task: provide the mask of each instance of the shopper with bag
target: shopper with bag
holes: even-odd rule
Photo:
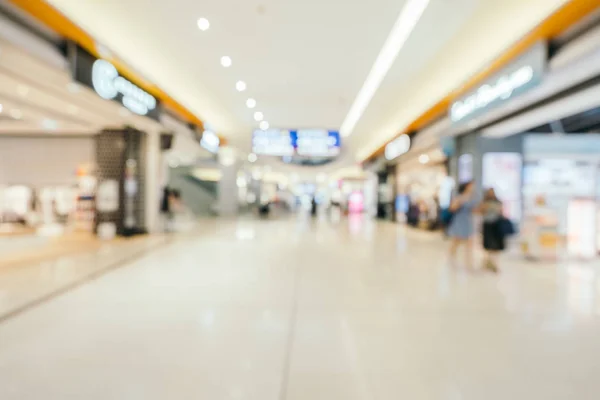
[[[505,240],[507,235],[512,234],[512,223],[503,216],[503,207],[502,203],[496,196],[494,189],[490,188],[485,193],[484,199],[480,207],[483,220],[483,246],[486,253],[484,264],[485,268],[496,273],[498,272],[497,259],[497,254],[505,249]]]

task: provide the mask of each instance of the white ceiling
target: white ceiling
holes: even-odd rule
[[[48,0],[122,59],[199,116],[238,147],[248,150],[252,131],[257,126],[244,102],[248,96],[257,98],[258,106],[272,126],[289,128],[312,127],[339,128],[404,4],[404,0],[306,0],[302,1],[264,0],[179,0],[161,1],[139,0],[116,1],[94,0]],[[430,0],[429,6],[349,140],[348,163],[362,157],[409,124],[412,120],[478,70],[567,0]],[[203,33],[195,25],[199,16],[210,19],[211,28]],[[224,54],[233,58],[233,66],[226,70],[218,62]],[[234,90],[237,79],[247,81],[248,91],[242,94]]]

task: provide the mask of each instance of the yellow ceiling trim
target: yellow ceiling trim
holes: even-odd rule
[[[187,109],[155,85],[148,83],[124,63],[115,57],[100,56],[97,47],[97,43],[93,38],[54,7],[42,0],[8,0],[12,3],[57,33],[65,38],[73,41],[90,53],[99,58],[108,59],[119,70],[120,74],[160,100],[164,107],[173,112],[188,122],[203,128],[203,122]]]
[[[436,119],[446,114],[451,104],[468,91],[478,86],[486,79],[504,67],[532,46],[539,41],[553,39],[590,14],[600,8],[600,2],[596,0],[571,0],[555,12],[507,50],[484,69],[471,78],[459,88],[450,93],[414,121],[405,129],[375,151],[363,161],[368,161],[383,154],[386,144],[403,134],[412,132],[423,128]]]

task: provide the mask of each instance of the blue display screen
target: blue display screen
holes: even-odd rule
[[[339,155],[341,144],[341,138],[339,132],[335,131],[330,131],[322,129],[304,129],[302,130],[294,130],[290,131],[291,142],[297,155],[306,156],[315,156],[329,157]]]

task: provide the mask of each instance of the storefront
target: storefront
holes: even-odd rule
[[[386,147],[386,155],[394,169],[395,217],[397,221],[406,222],[410,225],[430,230],[438,229],[440,225],[439,220],[440,208],[447,197],[446,192],[451,191],[453,186],[448,183],[447,150],[441,144],[440,139],[447,129],[448,121],[444,119],[435,122],[421,131],[410,135],[403,135]]]
[[[0,230],[3,235],[25,235],[37,232],[47,235],[61,234],[66,230],[77,232],[92,232],[95,213],[94,200],[96,183],[94,173],[94,140],[90,137],[27,137],[2,135],[0,139]]]
[[[120,234],[149,231],[155,227],[159,208],[160,134],[165,128],[154,118],[160,105],[157,100],[112,70],[94,70],[95,61],[86,67],[80,56],[67,58],[49,42],[37,37],[17,45],[0,35],[2,58],[0,65],[0,237],[5,239],[76,234],[92,236],[102,221],[114,224],[110,230]],[[78,68],[69,68],[69,62],[77,64]]]
[[[396,177],[396,169],[393,165],[389,165],[386,157],[380,157],[375,160],[364,167],[365,171],[369,172],[371,181],[366,190],[367,203],[373,203],[374,205],[372,214],[374,214],[376,218],[384,220],[394,221],[395,217]],[[392,153],[388,149],[388,157]],[[372,202],[368,197],[373,197]]]
[[[600,136],[593,132],[600,132],[600,26],[589,27],[580,34],[553,44],[552,58],[548,58],[544,44],[539,44],[475,90],[455,102],[449,111],[449,117],[454,123],[450,135],[457,135],[454,139],[456,151],[450,162],[450,172],[457,182],[474,181],[479,189],[494,188],[504,204],[504,212],[520,229],[520,241],[525,255],[535,259],[554,259],[564,257],[590,259],[600,252],[600,228],[598,198],[600,190],[600,171],[599,166]],[[519,79],[512,77],[517,71],[529,71],[527,80],[524,73]],[[510,89],[502,96],[500,80]],[[490,91],[498,96],[482,96]]]

